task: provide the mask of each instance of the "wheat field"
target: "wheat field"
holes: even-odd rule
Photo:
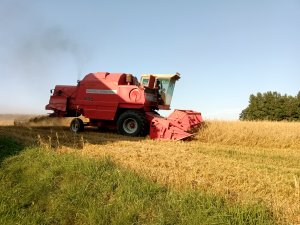
[[[130,138],[107,132],[100,132],[95,129],[89,129],[78,135],[71,134],[67,126],[69,120],[59,120],[51,119],[48,126],[44,120],[42,124],[29,124],[17,127],[7,123],[1,122],[0,135],[6,135],[15,137],[30,145],[37,144],[62,154],[73,153],[81,157],[109,157],[119,165],[127,168],[151,180],[178,190],[187,189],[202,190],[208,193],[215,193],[225,197],[228,201],[244,204],[264,204],[274,216],[278,223],[285,224],[300,224],[300,123],[293,122],[258,122],[224,121],[207,121],[191,141],[157,141],[146,138]]]

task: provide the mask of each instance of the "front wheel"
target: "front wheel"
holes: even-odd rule
[[[148,126],[148,122],[146,119],[145,114],[139,111],[129,110],[120,115],[119,120],[118,118],[117,123],[118,133],[129,136],[145,136],[147,135],[149,130]]]
[[[70,126],[70,130],[75,133],[82,132],[84,129],[84,124],[82,120],[78,118],[75,118],[71,121]]]

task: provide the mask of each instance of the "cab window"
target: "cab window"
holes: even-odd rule
[[[148,86],[149,84],[149,78],[142,78],[142,80],[141,84],[144,86]]]

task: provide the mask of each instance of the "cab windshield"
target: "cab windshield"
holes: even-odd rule
[[[157,86],[159,86],[159,92],[163,101],[164,101],[164,105],[170,105],[171,103],[173,93],[175,84],[175,80],[174,80],[167,78],[158,78],[157,81]]]

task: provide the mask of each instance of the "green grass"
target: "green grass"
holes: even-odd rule
[[[10,138],[11,137],[0,136],[0,163],[7,157],[12,156],[18,153],[23,150],[24,147],[22,143],[19,142],[14,139]]]
[[[223,198],[202,193],[198,191],[188,190],[181,192],[166,188],[143,178],[123,168],[118,167],[109,159],[90,159],[69,154],[46,150],[38,147],[29,147],[25,148],[19,143],[10,138],[0,137],[1,154],[0,181],[0,224],[138,224],[252,224],[274,224],[273,220],[263,206],[241,205],[226,202]]]

